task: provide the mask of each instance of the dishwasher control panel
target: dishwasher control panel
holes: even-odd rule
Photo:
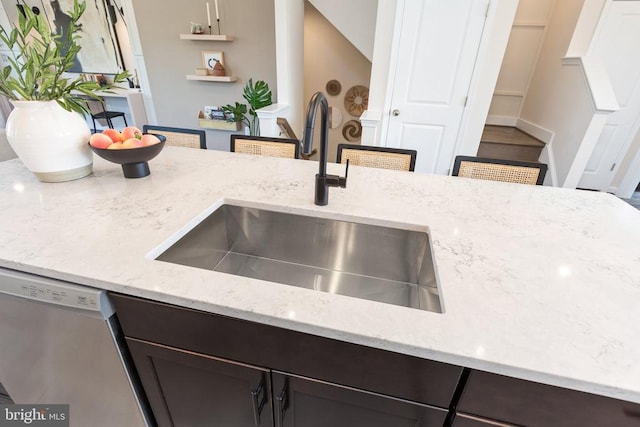
[[[0,294],[7,294],[32,300],[79,309],[103,313],[107,318],[113,313],[113,309],[107,298],[105,291],[48,278],[0,268]]]

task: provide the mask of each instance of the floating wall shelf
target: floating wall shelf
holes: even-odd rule
[[[230,131],[240,131],[240,122],[229,122],[222,120],[214,120],[199,118],[199,126],[202,128]]]
[[[208,75],[204,76],[198,75],[188,75],[186,76],[187,80],[197,80],[201,81],[220,82],[233,82],[237,80],[238,79],[234,76],[216,76]]]
[[[229,42],[234,40],[233,36],[225,35],[198,34],[180,34],[180,39],[185,40],[208,41],[218,41]]]

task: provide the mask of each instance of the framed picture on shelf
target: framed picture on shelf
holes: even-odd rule
[[[202,54],[203,65],[208,71],[212,72],[216,64],[216,62],[220,62],[221,65],[224,65],[224,61],[223,52],[203,51]]]
[[[204,106],[204,111],[203,118],[213,120],[225,120],[225,114],[223,110],[222,110],[217,106]]]

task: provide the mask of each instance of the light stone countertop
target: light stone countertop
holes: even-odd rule
[[[610,194],[351,167],[347,189],[330,189],[328,207],[313,205],[313,186],[317,162],[256,157],[224,152],[167,147],[150,164],[151,176],[140,179],[124,179],[120,167],[96,157],[93,175],[76,181],[56,184],[40,184],[17,158],[0,163],[0,266],[341,340],[640,403],[640,212]],[[150,254],[173,236],[195,225],[195,220],[225,200],[298,213],[308,213],[333,218],[358,217],[379,224],[393,222],[429,227],[445,313],[432,313],[151,260]],[[342,165],[329,164],[329,173],[343,173]]]

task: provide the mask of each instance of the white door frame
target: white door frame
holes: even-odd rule
[[[455,152],[457,154],[476,155],[482,132],[508,41],[519,0],[491,0],[480,44],[474,72],[469,90],[469,103],[463,114],[461,128],[458,135]],[[390,116],[397,49],[394,48],[399,41],[400,27],[405,0],[379,0],[370,88],[369,109],[365,114],[368,129],[363,129],[363,144],[387,146],[386,138]],[[395,13],[389,12],[395,9]]]
[[[393,61],[394,71],[390,109],[394,114],[385,116],[388,122],[386,146],[414,149],[419,150],[416,172],[448,174],[461,133],[464,114],[468,109],[468,97],[476,66],[480,44],[485,29],[490,0],[461,0],[443,4],[436,0],[426,3],[422,0],[405,0],[399,37],[394,48],[397,59]]]
[[[620,106],[621,110],[613,112],[611,117],[609,117],[605,128],[609,128],[608,132],[614,132],[612,140],[609,133],[599,136],[597,144],[590,151],[590,158],[581,176],[578,186],[586,188],[599,189],[610,192],[615,192],[616,188],[612,185],[625,159],[630,155],[629,151],[640,127],[640,81],[619,82],[628,86],[624,92],[633,89],[633,97],[628,100],[627,105]],[[595,30],[588,46],[588,55],[606,61],[598,55],[603,51],[602,43],[610,37],[618,34],[614,19],[618,16],[620,9],[613,9],[616,5],[622,8],[623,14],[633,11],[637,18],[639,2],[633,4],[627,3],[607,1],[603,6]],[[610,52],[611,47],[605,47],[604,52]],[[613,165],[611,171],[608,171],[609,165]],[[585,170],[588,165],[590,167],[589,171]],[[594,160],[593,155],[599,156]],[[614,167],[618,169],[614,172]]]
[[[640,138],[640,131],[638,131],[634,137],[630,147],[626,154],[625,159],[632,155],[631,151],[635,149],[635,153],[622,178],[617,188],[610,188],[609,191],[615,192],[615,195],[622,198],[630,198],[633,194],[640,181],[640,144],[633,143]],[[636,129],[640,124],[636,122]],[[610,3],[612,0],[606,0]]]
[[[476,156],[479,147],[481,136],[483,131],[509,39],[518,6],[520,0],[491,0],[488,11],[484,29],[480,43],[474,71],[468,93],[468,104],[463,114],[455,151],[455,155],[461,155]]]
[[[640,182],[640,146],[637,145],[635,154],[631,162],[628,167],[626,172],[615,192],[616,196],[623,198],[630,198]],[[640,132],[635,136],[634,140],[640,139]]]

